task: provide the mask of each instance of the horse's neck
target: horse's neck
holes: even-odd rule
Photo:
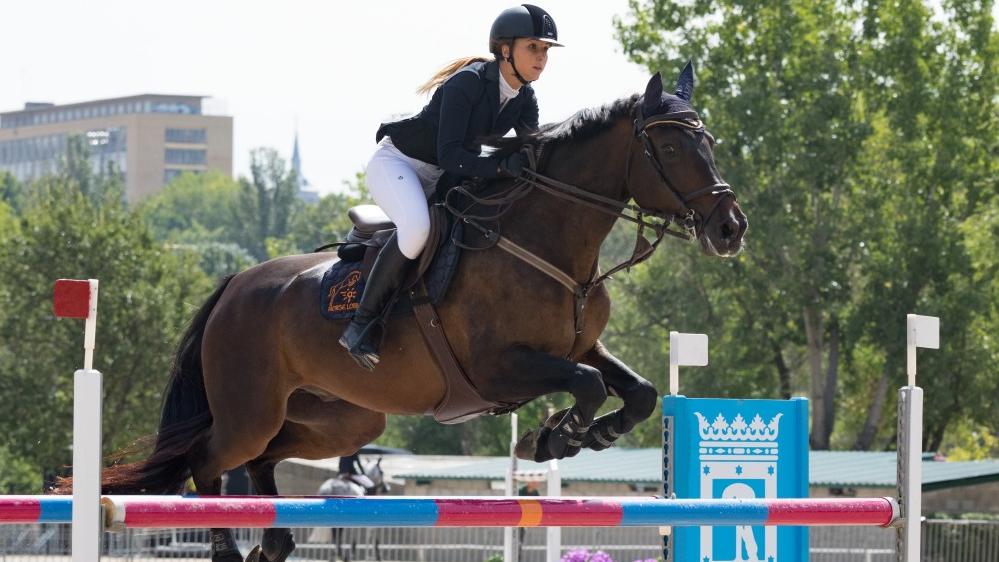
[[[576,202],[535,189],[531,194],[523,199],[503,220],[502,227],[503,233],[570,275],[579,282],[587,281],[599,256],[600,246],[609,233],[617,217]],[[618,200],[625,199],[625,161],[630,153],[631,141],[627,127],[616,125],[608,131],[588,141],[558,148],[551,154],[546,156],[542,171],[544,175],[598,195]]]

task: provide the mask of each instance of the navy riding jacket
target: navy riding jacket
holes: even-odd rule
[[[386,135],[390,136],[394,145],[405,155],[442,167],[445,171],[438,183],[438,188],[451,188],[467,177],[493,178],[497,176],[497,158],[479,156],[483,137],[506,134],[512,127],[519,135],[538,129],[538,106],[534,91],[529,85],[522,86],[517,96],[509,100],[503,110],[499,111],[499,70],[497,61],[473,63],[463,68],[445,81],[434,93],[429,103],[414,117],[380,125],[375,140],[379,141]]]

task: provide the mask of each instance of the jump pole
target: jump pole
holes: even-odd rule
[[[898,516],[898,505],[893,498],[698,499],[694,500],[629,497],[612,498],[602,497],[561,498],[545,497],[429,497],[407,496],[269,498],[253,497],[107,496],[103,500],[110,528],[219,528],[322,527],[620,527],[732,525],[767,526],[789,525],[856,526],[891,526]]]
[[[57,317],[82,318],[86,319],[84,343],[84,367],[74,373],[73,418],[73,480],[71,545],[73,562],[91,562],[100,559],[100,542],[102,527],[100,502],[102,384],[102,374],[93,368],[93,357],[95,342],[98,293],[98,279],[78,280],[61,279],[56,281],[53,297],[53,311]]]
[[[337,527],[591,527],[596,526],[623,527],[731,525],[891,526],[899,519],[899,506],[894,498],[740,499],[685,499],[667,500],[651,497],[467,497],[374,496],[370,497],[263,497],[241,496],[210,497],[133,495],[101,497],[106,526],[113,530],[128,528],[200,528]],[[65,496],[1,496],[0,513],[4,513],[3,524],[44,523],[71,523],[72,498]]]

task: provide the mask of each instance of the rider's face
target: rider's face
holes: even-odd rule
[[[547,64],[549,44],[542,41],[531,39],[519,38],[514,40],[513,51],[513,58],[518,72],[528,81],[534,81],[539,79]],[[508,52],[509,47],[503,46],[504,53]]]

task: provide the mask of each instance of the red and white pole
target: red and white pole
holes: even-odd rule
[[[57,317],[86,318],[84,345],[84,368],[74,373],[73,460],[72,558],[73,562],[89,562],[100,559],[100,541],[102,530],[100,499],[102,404],[102,374],[93,369],[93,356],[95,341],[98,294],[98,281],[94,279],[86,280],[60,279],[55,284],[53,304],[54,313]]]

